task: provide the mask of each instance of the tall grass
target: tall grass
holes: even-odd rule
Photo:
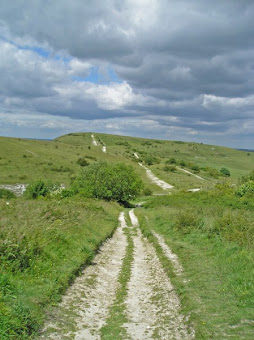
[[[146,209],[137,210],[143,231],[149,236],[149,229],[154,229],[165,237],[167,243],[179,257],[184,269],[187,279],[185,284],[171,272],[171,278],[183,302],[183,312],[190,315],[195,328],[197,339],[253,339],[254,273],[254,212],[250,208],[253,204],[253,199],[243,200],[228,192],[222,193],[218,197],[218,191],[211,193],[180,194],[166,197],[159,197],[149,201]],[[165,264],[168,270],[171,264]],[[151,238],[155,244],[157,239]]]
[[[105,239],[111,235],[117,225],[118,206],[113,203],[108,203],[99,201],[85,200],[78,201],[73,199],[63,200],[28,200],[17,199],[11,201],[7,206],[5,201],[0,200],[1,215],[0,220],[0,259],[1,263],[0,272],[0,339],[27,339],[36,334],[42,322],[47,306],[56,303],[69,284],[79,272],[83,265],[90,262],[99,246]]]

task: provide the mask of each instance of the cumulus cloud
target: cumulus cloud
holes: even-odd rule
[[[238,97],[234,98],[221,97],[213,95],[207,95],[205,94],[203,99],[203,103],[202,105],[207,108],[212,108],[216,107],[227,108],[238,109],[243,108],[250,107],[254,108],[254,95],[242,98]]]
[[[49,115],[51,120],[43,126],[44,133],[54,130],[58,135],[62,130],[57,128],[56,120],[62,121],[69,119],[73,127],[78,120],[94,124],[94,129],[99,129],[98,122],[107,120],[113,132],[120,119],[122,133],[131,133],[131,128],[138,135],[150,134],[150,137],[174,138],[183,139],[187,136],[206,142],[206,136],[214,136],[214,141],[234,146],[234,138],[240,131],[246,132],[246,126],[253,126],[254,78],[254,34],[254,3],[250,0],[235,1],[219,0],[208,2],[197,0],[192,1],[144,0],[95,0],[86,4],[81,0],[59,0],[47,2],[40,0],[21,1],[15,0],[1,3],[0,16],[0,111],[8,117],[15,117],[15,113],[22,114]],[[247,146],[251,143],[251,137],[247,134],[243,138],[241,144]],[[234,121],[238,122],[239,130],[232,128]],[[226,141],[221,136],[224,135],[232,136]],[[132,125],[133,119],[140,124]],[[239,138],[235,137],[235,142],[239,143]],[[147,127],[154,125],[153,130]],[[13,129],[13,135],[18,131]]]

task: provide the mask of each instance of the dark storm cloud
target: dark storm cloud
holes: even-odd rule
[[[28,1],[14,0],[0,4],[0,36],[2,37],[0,55],[0,95],[2,112],[17,110],[30,111],[85,120],[123,118],[130,119],[143,117],[146,131],[140,125],[140,134],[152,133],[147,124],[156,124],[158,130],[175,126],[181,134],[186,131],[205,133],[235,133],[231,123],[237,120],[243,135],[247,125],[253,127],[254,111],[254,2],[246,0],[236,1],[219,0],[211,1],[128,0],[122,1],[111,0],[67,1],[32,0]],[[101,84],[73,81],[80,78],[84,80],[93,66],[98,67],[100,73],[105,73],[108,67],[112,68],[123,82],[118,84]],[[48,51],[49,56],[38,55],[35,49],[21,49],[28,46],[40,46]],[[125,125],[125,131],[129,131],[130,126]],[[60,55],[68,59],[55,58]],[[247,137],[250,144],[249,127]],[[173,122],[175,116],[179,120]]]

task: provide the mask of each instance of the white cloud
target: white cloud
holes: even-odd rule
[[[80,60],[76,58],[73,58],[69,63],[70,70],[69,73],[71,75],[76,75],[81,77],[85,77],[88,76],[90,68],[92,67],[92,64],[89,62],[85,62]]]
[[[238,97],[235,98],[221,97],[213,95],[209,95],[205,94],[203,97],[203,101],[202,105],[206,108],[220,107],[225,108],[242,108],[248,106],[253,106],[254,104],[254,95],[242,98]]]
[[[134,104],[137,98],[133,92],[132,88],[130,86],[126,81],[122,83],[112,83],[109,85],[98,85],[90,86],[86,91],[86,93],[91,95],[97,103],[100,108],[110,110],[115,110],[123,108],[129,105]]]
[[[2,118],[2,124],[8,121],[23,127],[23,121],[27,126],[30,118],[32,124],[45,114],[53,115],[47,122],[42,119],[42,129],[61,132],[67,127],[81,129],[90,126],[103,130],[107,121],[106,129],[126,133],[146,134],[152,137],[156,134],[181,139],[180,135],[196,136],[196,131],[203,132],[203,141],[208,135],[217,136],[230,133],[234,135],[237,131],[246,131],[246,123],[252,127],[254,98],[253,35],[254,23],[253,19],[254,7],[250,0],[234,2],[216,0],[204,3],[198,0],[189,1],[147,0],[94,0],[86,4],[81,0],[61,0],[61,7],[54,1],[49,1],[45,8],[45,1],[14,1],[2,1],[0,15],[0,106],[7,119]],[[107,83],[80,82],[98,68],[98,78]],[[38,119],[30,117],[24,120],[21,116],[14,118],[16,112],[33,112]],[[122,84],[110,83],[110,77],[123,80]],[[49,51],[49,56],[44,55],[34,46]],[[108,76],[108,70],[113,70],[117,75]],[[230,122],[238,118],[233,129]],[[75,125],[77,121],[71,118],[79,119],[80,126]],[[123,119],[130,124],[123,124]],[[93,79],[93,73],[88,79]]]

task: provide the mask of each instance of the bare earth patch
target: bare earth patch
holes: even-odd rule
[[[26,190],[27,184],[15,184],[13,185],[7,184],[5,185],[0,185],[0,188],[8,190],[12,192],[16,195],[18,196],[22,196],[23,194]]]
[[[125,226],[124,214],[122,212],[119,217],[120,226],[116,231],[111,239],[104,243],[91,265],[85,268],[81,276],[77,278],[73,285],[69,288],[62,302],[58,308],[52,312],[51,320],[47,323],[42,332],[41,339],[80,339],[93,340],[100,339],[100,330],[105,324],[109,310],[114,301],[116,291],[118,287],[118,278],[122,265],[127,243],[123,230]]]

